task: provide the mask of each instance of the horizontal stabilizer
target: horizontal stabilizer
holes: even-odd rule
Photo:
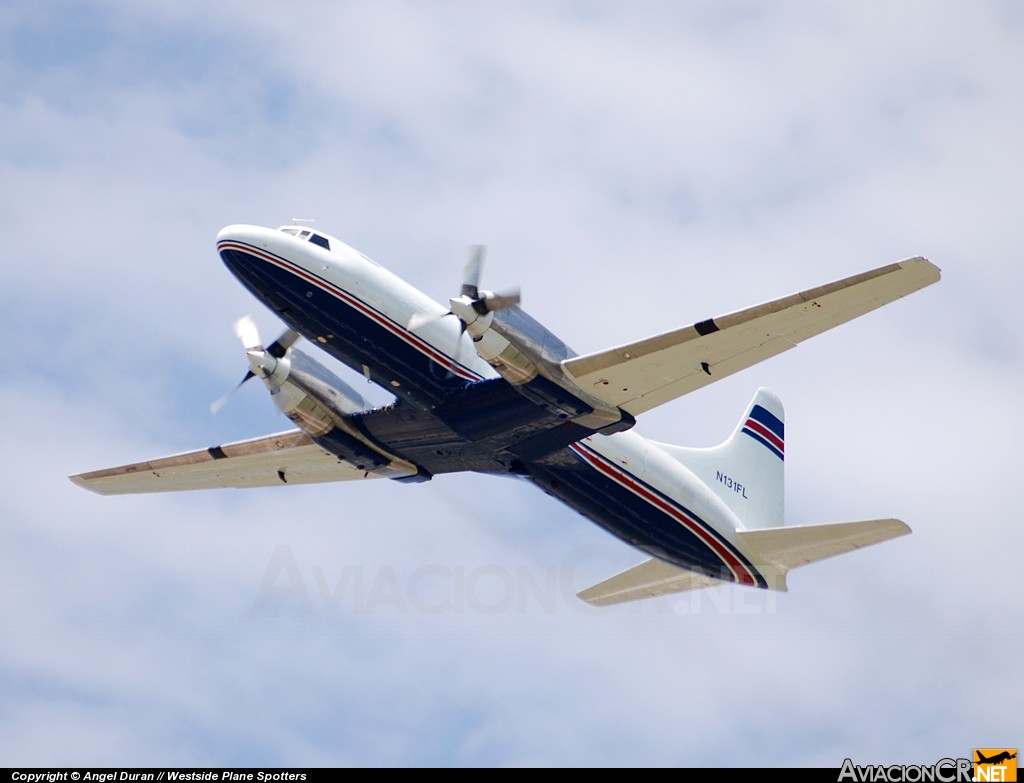
[[[656,559],[650,559],[578,593],[578,597],[594,606],[605,606],[645,598],[677,593],[723,584],[725,582],[695,572],[679,568]]]
[[[147,461],[75,475],[69,478],[77,485],[101,495],[148,493],[217,488],[241,488],[353,480],[376,477],[338,459],[313,442],[299,430],[286,432]]]
[[[767,581],[769,589],[786,592],[786,573],[791,569],[904,535],[912,530],[897,518],[862,521],[791,527],[781,527],[737,532],[739,541]],[[603,606],[719,585],[723,581],[671,565],[656,559],[650,559],[579,593],[578,597],[592,605]]]
[[[755,559],[756,563],[766,562],[779,568],[783,573],[791,569],[911,533],[910,527],[898,519],[879,519],[874,520],[742,531],[737,534],[741,544]]]

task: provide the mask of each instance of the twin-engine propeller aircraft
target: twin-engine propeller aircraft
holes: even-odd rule
[[[279,409],[298,427],[291,431],[70,477],[76,484],[103,495],[226,487],[247,487],[385,478],[414,483],[456,471],[513,474],[533,483],[651,558],[578,594],[585,602],[604,605],[730,582],[783,591],[789,569],[911,532],[902,521],[890,519],[785,527],[783,514],[784,412],[777,396],[759,388],[729,438],[716,448],[696,449],[653,442],[630,430],[640,414],[786,350],[804,340],[940,280],[940,270],[924,258],[912,258],[816,288],[625,345],[581,356],[521,309],[517,292],[498,294],[479,288],[483,248],[473,247],[460,292],[445,308],[341,241],[304,226],[269,228],[235,224],[220,231],[216,246],[229,271],[291,328],[266,347],[248,318],[235,325],[251,366],[244,379],[261,378]],[[395,395],[394,403],[371,408],[355,390],[294,346],[301,336]]]

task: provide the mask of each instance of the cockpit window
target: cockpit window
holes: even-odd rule
[[[310,238],[309,236],[309,241],[330,251],[330,246],[329,242],[327,238],[317,233],[312,232]]]
[[[328,238],[309,229],[295,226],[282,226],[279,230],[285,233],[311,242],[330,251],[330,242]]]

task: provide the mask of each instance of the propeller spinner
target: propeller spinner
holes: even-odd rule
[[[482,245],[470,245],[468,258],[463,271],[463,279],[459,296],[449,300],[450,308],[448,312],[436,316],[432,316],[416,313],[410,319],[407,325],[410,331],[416,331],[429,324],[449,316],[455,316],[459,321],[460,327],[453,357],[458,364],[462,340],[462,336],[468,329],[473,337],[478,338],[490,327],[491,319],[486,317],[491,313],[518,305],[522,299],[518,288],[499,293],[488,291],[481,291],[479,287],[486,247]]]
[[[449,300],[450,306],[449,311],[438,316],[429,316],[419,313],[414,314],[407,325],[410,330],[415,331],[430,323],[451,315],[460,319],[460,335],[481,316],[517,305],[521,302],[521,295],[518,288],[499,293],[479,290],[479,285],[486,246],[482,245],[470,245],[469,250],[469,257],[463,271],[463,280],[459,296]]]
[[[257,328],[251,316],[246,315],[234,323],[234,331],[245,349],[251,367],[236,386],[210,406],[211,413],[216,414],[245,383],[252,378],[258,376],[264,379],[270,379],[278,366],[278,360],[282,359],[300,336],[295,330],[288,329],[269,346],[263,348]]]

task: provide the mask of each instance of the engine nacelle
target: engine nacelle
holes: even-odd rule
[[[369,405],[361,395],[325,367],[299,351],[289,350],[280,358],[273,357],[266,351],[249,350],[252,372],[264,381],[277,408],[319,445],[344,461],[369,474],[405,480],[426,480],[430,477],[417,466],[390,453],[375,443],[358,427],[354,416],[369,409]]]
[[[562,368],[561,362],[576,355],[562,340],[518,307],[510,307],[481,314],[470,300],[452,299],[452,311],[462,319],[472,339],[477,353],[522,394],[554,414],[595,431],[612,432],[628,429],[635,424],[635,419],[615,406],[602,401],[586,392],[567,376]],[[490,292],[482,292],[480,301],[486,302]]]

